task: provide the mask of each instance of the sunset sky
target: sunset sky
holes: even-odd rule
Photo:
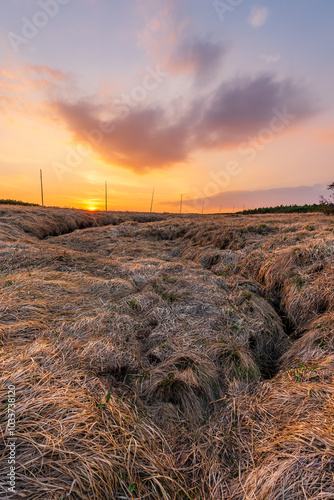
[[[0,6],[0,130],[1,146],[0,155],[1,197],[40,203],[39,172],[43,168],[46,205],[88,208],[103,208],[104,184],[108,180],[110,209],[147,211],[150,207],[152,189],[155,188],[155,211],[177,211],[181,192],[184,197],[184,211],[199,211],[205,198],[205,211],[241,209],[274,204],[316,202],[328,183],[334,180],[334,73],[333,58],[334,36],[334,0],[270,0],[259,2],[243,0],[2,0]]]

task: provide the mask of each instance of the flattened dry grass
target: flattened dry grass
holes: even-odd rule
[[[105,387],[98,379],[89,377],[80,369],[68,370],[59,351],[55,351],[53,343],[40,341],[19,355],[3,357],[1,385],[5,387],[9,383],[15,385],[17,397],[16,408],[17,466],[16,470],[17,488],[25,497],[38,499],[66,497],[88,499],[135,497],[187,498],[182,490],[184,483],[182,476],[176,469],[170,448],[164,436],[152,423],[148,422],[137,408],[111,393],[106,393]],[[7,395],[3,393],[1,407],[5,405]],[[171,478],[178,473],[177,482]],[[9,494],[8,499],[17,497]]]
[[[333,385],[333,219],[322,215],[226,216],[182,216],[139,214],[87,214],[80,211],[3,207],[0,219],[0,266],[1,432],[6,435],[7,384],[15,384],[17,401],[17,492],[22,498],[33,499],[202,499],[313,499],[334,498]],[[5,499],[17,498],[6,493],[6,448],[0,463],[0,490]]]
[[[148,222],[153,221],[157,221],[169,218],[169,214],[155,214],[116,212],[90,212],[82,210],[53,208],[29,207],[5,205],[1,205],[0,210],[0,235],[4,238],[14,240],[19,237],[28,236],[40,239],[70,233],[78,229],[111,225],[117,225],[127,221]]]
[[[311,363],[296,366],[281,374],[270,384],[266,384],[256,398],[252,413],[246,412],[245,406],[239,412],[244,412],[252,423],[253,437],[256,445],[252,454],[253,464],[243,476],[237,498],[279,499],[283,497],[291,500],[295,498],[331,498],[334,494],[333,474],[334,470],[333,408],[333,356],[328,356],[315,365]]]

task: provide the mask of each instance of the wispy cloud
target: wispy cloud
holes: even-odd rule
[[[0,70],[0,109],[9,116],[13,113],[20,114],[26,118],[34,118],[45,119],[49,114],[46,104],[50,99],[50,95],[65,95],[68,100],[71,95],[77,95],[77,88],[75,84],[75,78],[71,75],[46,65],[32,65],[22,64],[18,65],[5,63],[3,69]]]
[[[161,65],[165,66],[168,59],[173,52],[178,40],[180,40],[187,33],[188,21],[181,13],[180,8],[180,2],[177,0],[170,0],[167,2],[163,0],[137,0],[136,5],[138,16],[144,20],[144,26],[137,34],[139,46],[144,49],[149,57],[155,61],[159,61]]]
[[[258,28],[264,25],[268,17],[269,13],[269,11],[267,7],[254,6],[251,11],[250,17],[249,17],[248,21],[250,25],[254,28]]]
[[[52,80],[58,80],[63,81],[68,79],[69,75],[58,69],[55,69],[45,65],[32,65],[27,67],[27,72],[34,74],[38,76],[44,75]]]
[[[267,55],[268,54],[263,54],[261,55],[262,59],[263,59],[268,63],[274,63],[280,60],[281,58],[280,52],[275,54],[271,54]]]

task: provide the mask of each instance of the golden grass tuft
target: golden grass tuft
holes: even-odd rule
[[[203,418],[203,413],[207,405],[222,396],[218,376],[218,372],[214,364],[205,356],[193,353],[189,354],[182,353],[178,353],[156,367],[148,374],[146,379],[141,384],[141,388],[143,396],[150,404],[161,403],[166,403],[174,405],[180,412],[181,416],[191,420],[198,421]]]
[[[232,381],[235,379],[249,382],[260,375],[260,371],[255,361],[249,351],[245,346],[239,344],[232,340],[229,342],[222,341],[211,346],[208,351],[208,355],[217,361],[223,374],[224,378],[228,381]]]

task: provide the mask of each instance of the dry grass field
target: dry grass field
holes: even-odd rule
[[[1,445],[0,497],[6,499],[53,500],[155,499],[234,500],[334,500],[334,219],[319,214],[243,216],[239,215],[185,216],[125,213],[87,213],[82,211],[2,206],[0,210],[0,277],[1,421],[2,443],[6,443],[7,385],[16,385],[16,494],[7,493],[7,449]]]

